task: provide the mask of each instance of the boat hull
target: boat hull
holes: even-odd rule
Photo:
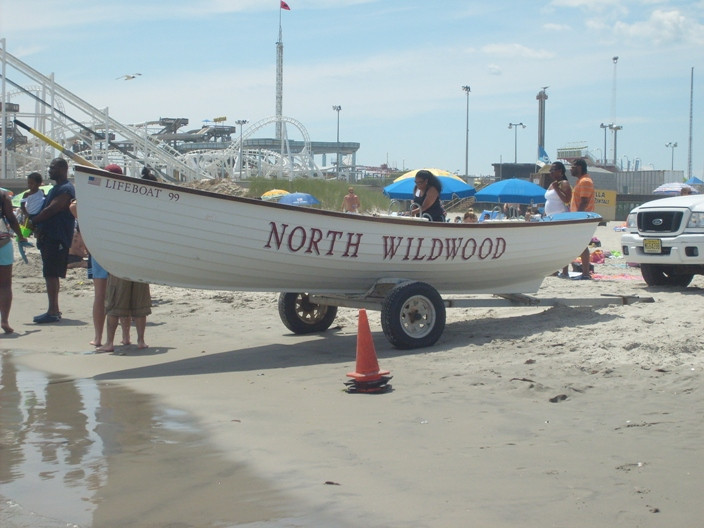
[[[382,278],[428,282],[440,293],[532,293],[538,290],[545,276],[564,266],[585,248],[601,218],[597,215],[553,222],[505,222],[474,224],[448,224],[337,213],[223,195],[122,176],[89,167],[76,166],[75,177],[81,233],[90,252],[110,273],[131,280],[201,289],[300,292],[354,295],[365,294]]]

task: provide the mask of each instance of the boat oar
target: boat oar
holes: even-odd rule
[[[14,123],[29,132],[33,135],[42,140],[65,155],[67,156],[75,162],[80,164],[96,168],[98,167],[84,158],[70,150],[65,148],[45,135],[14,118]]]

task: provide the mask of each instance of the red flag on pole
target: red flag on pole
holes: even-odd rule
[[[288,4],[285,1],[281,0],[280,4],[280,8],[286,10],[290,10],[290,8]]]

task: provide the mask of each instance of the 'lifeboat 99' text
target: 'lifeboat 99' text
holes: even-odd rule
[[[179,193],[171,191],[165,192],[161,189],[136,183],[129,182],[118,180],[113,180],[105,179],[105,188],[108,189],[125,192],[138,195],[156,198],[160,198],[163,192],[165,197],[166,197],[171,201],[178,201],[180,197]]]

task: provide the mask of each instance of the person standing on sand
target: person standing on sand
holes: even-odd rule
[[[50,162],[49,171],[49,178],[55,181],[55,185],[49,192],[39,213],[34,216],[32,222],[35,227],[35,236],[37,240],[37,246],[41,254],[43,265],[43,275],[45,279],[48,299],[48,308],[46,313],[34,317],[34,322],[40,324],[60,322],[61,314],[59,307],[60,278],[65,278],[68,264],[68,255],[73,237],[75,225],[75,219],[69,209],[71,201],[75,199],[75,189],[72,183],[68,181],[68,162],[62,158],[56,158]]]
[[[87,277],[93,281],[94,291],[94,296],[92,312],[94,331],[94,338],[88,343],[96,347],[102,346],[102,337],[106,319],[105,304],[108,273],[88,251]],[[120,321],[123,336],[122,345],[130,345],[130,317],[122,317]],[[117,164],[111,164],[105,167],[107,171],[122,175],[122,170]],[[78,218],[76,199],[70,203],[70,210],[76,219]],[[77,230],[79,230],[79,225],[77,222]]]
[[[572,212],[582,211],[593,212],[595,208],[595,194],[593,181],[587,172],[587,162],[583,159],[577,159],[572,162],[571,169],[571,175],[577,178],[577,182],[573,190],[570,208]],[[582,273],[579,279],[586,280],[591,279],[590,268],[590,252],[587,246],[581,255]]]
[[[105,306],[107,315],[107,341],[96,350],[103,352],[114,352],[114,340],[118,324],[122,319],[123,331],[123,344],[130,344],[129,331],[129,323],[130,319],[134,320],[137,333],[137,345],[139,349],[149,348],[145,341],[146,319],[147,315],[151,314],[151,303],[150,288],[148,283],[135,282],[119,278],[109,274],[107,282]],[[148,171],[142,175],[142,179],[153,181],[157,181],[156,177]],[[125,336],[125,318],[127,318],[127,333]]]
[[[551,166],[549,175],[554,179],[548,187],[544,196],[545,200],[544,212],[547,217],[556,214],[569,211],[572,197],[572,188],[567,179],[565,166],[562,162],[556,161]],[[569,278],[568,267],[567,265],[556,275],[561,278]]]
[[[343,198],[342,205],[342,212],[353,213],[358,214],[361,207],[360,200],[358,196],[354,193],[354,189],[351,187],[349,187],[347,195]]]
[[[5,334],[12,334],[14,330],[9,323],[9,315],[13,299],[12,286],[12,277],[14,257],[12,239],[12,235],[4,232],[0,238],[0,326]],[[20,226],[14,213],[12,204],[10,199],[6,192],[0,190],[0,204],[3,227],[9,226],[17,235],[19,244],[27,241],[23,235]]]

